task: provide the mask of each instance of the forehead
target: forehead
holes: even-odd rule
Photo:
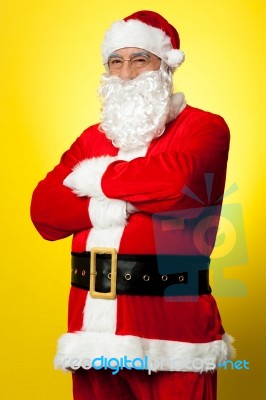
[[[125,58],[132,57],[138,55],[143,55],[143,54],[147,55],[151,55],[151,53],[143,49],[139,48],[134,48],[130,47],[128,48],[124,48],[118,49],[113,52],[109,55],[109,59],[111,57],[120,57]]]

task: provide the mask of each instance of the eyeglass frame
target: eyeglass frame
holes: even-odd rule
[[[144,52],[143,51],[133,55],[129,58],[127,59],[123,59],[120,55],[116,53],[112,53],[108,58],[108,60],[104,65],[108,67],[109,71],[119,71],[123,68],[124,62],[124,61],[128,61],[131,68],[134,69],[140,69],[146,67],[152,60],[152,56],[154,55],[146,52]],[[143,57],[147,59],[147,63],[145,65],[137,67],[133,67],[132,64],[132,60],[133,58],[137,58],[139,57]],[[113,59],[120,59],[122,63],[120,68],[114,69],[110,68],[109,62]],[[160,57],[155,56],[158,58]]]

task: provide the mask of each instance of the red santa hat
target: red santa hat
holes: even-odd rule
[[[128,47],[134,47],[146,50],[164,60],[168,66],[174,69],[180,66],[184,60],[184,53],[180,49],[180,42],[178,33],[174,27],[164,18],[159,14],[152,11],[139,11],[121,20],[113,23],[105,35],[102,47],[102,52],[104,63],[106,63],[110,54],[116,50]]]

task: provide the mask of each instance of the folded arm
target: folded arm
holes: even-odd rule
[[[117,160],[103,165],[101,159],[95,158],[84,160],[76,166],[64,181],[64,185],[68,187],[78,196],[85,198],[92,196],[96,199],[104,196],[110,200],[117,200],[125,202],[134,212],[138,210],[148,213],[155,213],[200,207],[214,202],[223,195],[229,144],[229,129],[221,117],[206,113],[201,117],[188,123],[183,138],[183,144],[177,152],[173,139],[172,147],[169,152],[164,151],[154,155],[150,154],[144,157],[139,157],[129,161]],[[211,197],[207,194],[208,190],[205,179],[206,174],[211,174],[213,177]],[[199,204],[197,197],[202,199]]]
[[[62,157],[59,164],[39,183],[33,193],[31,205],[31,217],[34,224],[39,233],[47,240],[57,240],[68,236],[80,230],[91,228],[91,222],[89,217],[88,210],[90,199],[78,197],[62,184],[67,175],[69,175],[74,165],[82,158],[84,158],[83,150],[79,138]]]
[[[120,199],[131,203],[141,211],[153,213],[196,207],[202,206],[195,198],[188,196],[186,188],[188,188],[199,197],[203,199],[204,204],[208,203],[205,174],[213,174],[213,183],[211,201],[215,201],[223,194],[229,145],[229,130],[223,119],[217,116],[212,116],[197,122],[197,125],[187,131],[186,141],[180,152],[174,151],[138,158],[128,162],[124,161],[117,161],[110,164],[103,176],[101,182],[102,191],[107,197]]]

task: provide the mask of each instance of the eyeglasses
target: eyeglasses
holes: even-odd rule
[[[119,57],[113,57],[109,58],[107,63],[104,65],[108,65],[110,72],[116,72],[122,69],[122,67],[125,61],[128,61],[131,68],[136,69],[138,69],[146,67],[151,61],[151,57],[144,55],[140,55],[142,56],[134,56],[128,59],[124,59]]]

